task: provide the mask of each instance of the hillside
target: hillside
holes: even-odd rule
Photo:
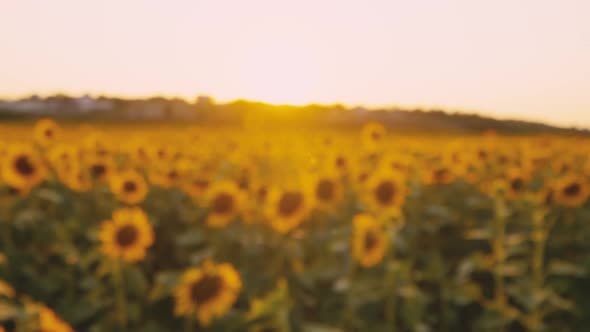
[[[194,104],[180,99],[167,99],[159,97],[141,100],[131,100],[100,98],[101,102],[109,101],[109,107],[100,109],[79,109],[74,98],[66,99],[62,98],[57,104],[53,99],[40,100],[41,106],[33,111],[11,108],[9,103],[0,104],[0,121],[25,121],[46,116],[74,121],[134,121],[138,122],[149,121],[179,121],[193,123],[214,123],[220,125],[241,125],[254,119],[259,123],[273,127],[305,125],[340,128],[357,127],[369,121],[379,121],[391,129],[399,131],[420,131],[454,133],[476,133],[488,130],[509,134],[537,134],[542,133],[576,135],[589,135],[590,131],[584,128],[566,128],[535,122],[516,120],[504,120],[463,112],[452,112],[440,110],[425,110],[419,109],[411,110],[398,108],[382,109],[349,108],[342,105],[315,105],[299,106],[277,105],[241,100],[223,104],[215,104],[211,98],[199,97]]]

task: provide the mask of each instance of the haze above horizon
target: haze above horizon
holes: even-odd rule
[[[466,0],[368,1],[285,1],[255,0],[246,2],[225,0],[179,1],[104,0],[99,2],[22,0],[16,1],[0,0],[0,96],[11,97],[36,93],[101,94],[125,96],[170,95],[192,99],[197,94],[208,94],[223,102],[241,98],[271,103],[300,105],[314,103],[377,106],[393,105],[466,110],[502,118],[510,117],[565,125],[590,126],[590,20],[590,2],[582,0],[551,1],[547,0],[499,1],[490,2]]]

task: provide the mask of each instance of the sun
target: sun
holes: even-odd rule
[[[242,94],[249,99],[277,104],[303,105],[313,103],[316,96],[318,83],[318,67],[309,51],[285,44],[273,44],[253,49],[242,57],[244,62],[238,75],[239,86]]]

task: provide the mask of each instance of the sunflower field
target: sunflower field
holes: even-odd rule
[[[298,331],[321,332],[356,331],[590,331],[590,161],[590,140],[583,137],[537,136],[506,137],[490,132],[479,135],[405,135],[388,132],[380,123],[368,123],[358,130],[263,130],[183,124],[118,124],[88,125],[57,123],[49,118],[34,123],[0,123],[0,331],[254,331]]]

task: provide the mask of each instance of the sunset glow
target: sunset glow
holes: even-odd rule
[[[582,0],[473,1],[466,0],[372,1],[276,1],[264,0],[244,1],[212,0],[190,1],[113,1],[85,2],[69,0],[41,1],[30,0],[14,1],[0,0],[0,97],[22,97],[33,93],[106,94],[122,96],[167,95],[193,99],[197,94],[209,94],[221,102],[242,98],[282,104],[333,103],[374,106],[394,105],[436,107],[474,111],[495,116],[540,120],[561,124],[590,126],[590,24],[587,18],[590,2]]]

